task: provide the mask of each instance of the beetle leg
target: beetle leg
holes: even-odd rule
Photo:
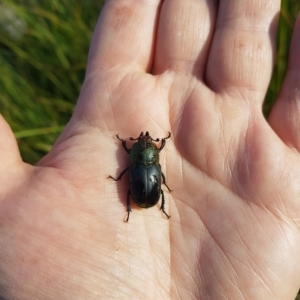
[[[166,213],[165,209],[164,205],[165,207],[165,201],[164,194],[163,190],[161,190],[162,200],[161,208],[160,208],[167,217],[169,220],[170,216]]]
[[[162,139],[162,140],[160,148],[157,149],[160,151],[164,148],[166,141],[165,140],[171,137],[171,133],[169,132],[168,131],[168,136]]]
[[[173,192],[172,191],[168,186],[166,182],[166,178],[164,174],[163,173],[162,171],[161,174],[163,179],[163,183],[167,188],[169,191],[169,192]]]
[[[126,169],[122,171],[120,175],[116,178],[115,178],[111,176],[107,177],[112,179],[116,181],[117,181],[121,180],[122,176],[126,173],[127,170],[128,172],[129,168],[128,166]]]
[[[150,137],[152,141],[157,142],[159,142],[159,138],[155,139],[154,139],[151,137]]]
[[[122,140],[122,145],[125,150],[129,155],[130,153],[130,149],[127,148],[126,141],[120,138],[118,134],[116,136],[121,142]]]
[[[130,194],[131,196],[130,188],[127,193],[127,210],[128,214],[126,219],[125,222],[128,222],[130,213],[131,212],[130,199]]]

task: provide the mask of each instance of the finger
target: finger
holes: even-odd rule
[[[291,44],[289,60],[288,66],[283,85],[278,98],[271,111],[269,119],[270,124],[274,130],[286,144],[300,151],[300,50],[300,14],[298,14],[297,20],[295,26]]]
[[[103,8],[94,33],[90,50],[87,69],[87,73],[93,72],[100,68],[108,68],[118,66],[146,70],[150,68],[153,51],[153,42],[160,0],[108,0]]]
[[[7,123],[4,119],[0,113],[0,155],[1,159],[0,170],[2,170],[14,164],[19,161],[21,161],[21,159],[17,143],[13,133],[11,129]]]
[[[17,163],[20,167],[22,160],[18,148],[17,142],[11,129],[7,123],[4,119],[0,113],[0,156],[1,160],[0,167],[0,205],[3,199],[7,192],[7,191],[11,190],[23,180],[19,175],[23,174],[22,173],[21,169],[17,167]],[[26,166],[24,164],[21,166]]]
[[[262,104],[269,82],[272,72],[274,56],[278,14],[280,6],[280,0],[269,1],[253,0],[254,1],[244,0],[221,0],[220,3],[217,21],[207,68],[206,79],[207,84],[216,92],[224,92],[234,97],[249,99],[259,99]]]
[[[217,1],[193,0],[164,0],[159,19],[159,23],[157,41],[155,52],[154,69],[154,74],[158,74],[168,70],[180,71],[182,73],[192,73],[202,75],[205,67],[214,23],[216,15],[216,6]]]

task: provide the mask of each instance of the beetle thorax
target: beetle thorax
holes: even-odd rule
[[[133,144],[131,149],[130,152],[130,162],[133,163],[139,163],[147,165],[154,164],[158,164],[159,162],[159,151],[155,143],[147,139],[143,139]]]

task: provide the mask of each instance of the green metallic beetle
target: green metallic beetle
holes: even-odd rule
[[[132,196],[133,200],[139,207],[144,208],[152,207],[157,204],[161,194],[162,198],[161,209],[168,219],[170,217],[165,210],[165,199],[163,190],[161,188],[162,182],[171,193],[171,190],[166,183],[166,178],[162,171],[159,162],[159,153],[164,147],[167,139],[171,137],[171,133],[169,132],[167,138],[162,138],[160,147],[158,148],[154,142],[159,142],[159,139],[154,140],[147,131],[144,135],[142,131],[138,138],[130,138],[130,140],[137,140],[137,142],[133,144],[131,149],[127,148],[125,139],[124,141],[117,134],[117,138],[122,141],[122,145],[125,150],[130,156],[130,165],[124,170],[121,173],[117,178],[110,176],[109,177],[118,182],[126,172],[129,171],[130,188],[127,194],[127,210],[128,214],[126,220],[128,222],[131,209],[130,202],[130,195]]]

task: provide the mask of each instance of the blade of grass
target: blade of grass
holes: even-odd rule
[[[31,129],[14,132],[15,137],[18,139],[26,137],[30,137],[40,135],[46,135],[50,133],[59,133],[63,130],[64,126],[52,126],[54,127],[41,128]]]

